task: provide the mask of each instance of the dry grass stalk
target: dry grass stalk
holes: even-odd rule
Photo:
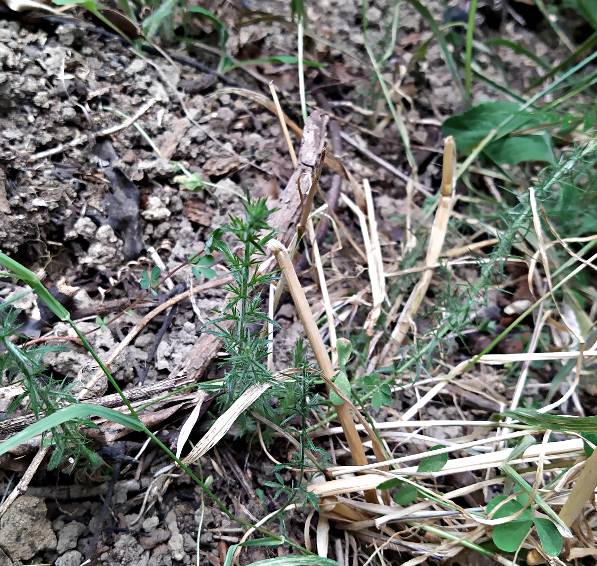
[[[318,484],[311,484],[308,489],[321,497],[328,497],[360,491],[374,489],[381,483],[393,477],[405,478],[406,476],[415,477],[439,477],[469,471],[481,470],[498,467],[507,461],[513,449],[505,449],[498,451],[472,456],[450,459],[440,471],[429,473],[421,473],[417,471],[417,466],[402,468],[391,473],[369,473],[365,475],[337,479]],[[575,458],[583,452],[584,445],[582,439],[573,439],[530,446],[519,458],[509,461],[510,465],[528,462],[534,462],[541,458],[546,457],[552,459]],[[350,473],[354,473],[355,467],[350,466],[345,469]],[[335,474],[339,473],[337,468]]]
[[[328,324],[328,329],[332,363],[335,368],[337,362],[337,338],[334,317],[334,311],[331,303],[324,271],[312,219],[308,219],[307,224],[307,229],[313,252],[313,259],[318,277],[318,281],[322,296],[322,300],[324,307]]]
[[[215,446],[223,436],[227,433],[239,416],[273,385],[273,382],[254,384],[246,390],[223,414],[219,416],[207,432],[193,448],[189,454],[183,458],[183,462],[188,465],[193,464],[208,451]],[[279,374],[275,377],[279,380],[284,379],[285,374]]]
[[[268,243],[268,247],[275,256],[288,284],[288,287],[300,319],[319,365],[322,371],[322,375],[330,391],[334,390],[345,402],[337,407],[337,413],[350,448],[353,461],[358,465],[364,465],[368,463],[363,445],[356,428],[350,408],[344,395],[335,385],[333,381],[335,374],[331,360],[327,352],[316,323],[287,251],[280,242],[273,240]],[[376,502],[377,498],[374,490],[370,490],[366,495],[367,499]],[[376,436],[372,430],[370,434],[372,442],[380,444]]]
[[[305,224],[313,250],[313,254],[327,319],[328,323],[332,362],[335,366],[337,360],[336,339],[336,335],[333,310],[330,302],[328,290],[321,258],[312,220],[310,216],[314,196],[318,188],[318,175],[312,185],[307,201],[303,205],[304,209],[300,219],[306,216]],[[269,85],[276,111],[293,165],[295,169],[298,167],[298,160],[291,141],[288,129],[280,103],[274,85],[270,81]],[[274,310],[282,292],[277,292],[273,302]],[[284,279],[282,278],[279,284],[281,290],[284,286]],[[270,312],[270,319],[273,320],[273,312]],[[298,222],[300,228],[302,220]]]
[[[376,324],[381,314],[382,305],[386,295],[386,290],[383,260],[374,205],[371,188],[367,179],[363,179],[363,185],[366,199],[368,224],[370,239],[372,258],[371,264],[375,265],[375,279],[372,278],[372,291],[374,286],[376,288],[373,292],[374,300],[373,307],[369,314],[365,325],[365,329],[368,335],[372,335]]]
[[[358,218],[364,244],[373,301],[373,308],[369,313],[365,325],[366,334],[370,335],[373,333],[374,327],[381,313],[381,305],[383,304],[385,284],[382,285],[383,274],[379,275],[379,262],[372,241],[370,233],[370,227],[365,215],[355,203],[349,198],[342,193],[341,199],[351,210]]]
[[[439,203],[432,227],[424,266],[433,266],[437,264],[444,244],[449,220],[455,198],[454,190],[455,186],[456,154],[455,142],[451,136],[445,138],[442,177]],[[397,350],[402,343],[425,296],[433,276],[433,270],[425,270],[411,293],[401,313],[390,339],[382,351],[378,365],[385,365],[395,354]]]
[[[284,114],[281,107],[274,84],[270,81],[269,86],[271,95],[274,102],[276,114],[279,120],[292,162],[294,168],[298,167],[298,160],[289,133]]]
[[[592,503],[594,496],[595,488],[597,485],[597,450],[594,450],[590,457],[586,461],[583,469],[575,484],[573,489],[561,510],[559,516],[567,526],[571,527],[574,523],[582,511],[583,507],[588,503]]]

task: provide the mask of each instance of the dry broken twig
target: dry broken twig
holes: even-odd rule
[[[425,262],[425,266],[429,267],[436,265],[440,256],[446,235],[448,223],[455,198],[454,191],[455,187],[456,153],[455,143],[452,137],[445,138],[441,188],[438,207],[431,230]],[[403,341],[424,298],[433,277],[433,270],[429,269],[424,271],[419,281],[414,288],[404,306],[390,339],[382,351],[377,365],[384,365],[392,358]]]

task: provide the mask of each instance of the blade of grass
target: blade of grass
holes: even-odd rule
[[[514,53],[525,56],[542,68],[547,71],[551,69],[550,65],[547,63],[540,57],[519,43],[518,42],[502,38],[492,38],[485,40],[485,45],[492,46],[498,46],[505,47],[513,51]]]
[[[16,434],[7,439],[0,444],[0,455],[4,454],[12,450],[38,436],[69,421],[84,419],[91,416],[95,416],[103,418],[137,431],[143,431],[145,427],[142,422],[137,419],[114,410],[99,405],[78,403],[59,410],[35,422]]]
[[[364,44],[378,82],[382,90],[384,97],[402,141],[404,145],[406,155],[413,174],[416,175],[417,168],[416,161],[412,152],[408,132],[401,115],[399,111],[391,98],[391,94],[385,81],[380,66],[368,40],[367,27],[367,19],[366,14],[368,5],[367,0],[364,0],[362,5],[363,17],[363,28]]]
[[[477,0],[471,0],[469,7],[468,16],[466,35],[465,54],[465,89],[466,95],[470,102],[472,98],[472,80],[473,76],[471,64],[472,63],[473,43],[475,25],[475,21],[477,10]]]
[[[303,124],[306,123],[308,116],[307,110],[305,86],[304,67],[304,27],[303,16],[299,14],[297,21],[297,50],[298,68],[299,90],[302,117],[303,119]]]
[[[452,76],[454,82],[462,97],[465,102],[468,100],[467,93],[462,82],[459,72],[447,42],[443,33],[427,7],[417,0],[408,0],[415,10],[417,10],[429,25],[439,45],[444,57],[447,66]]]
[[[315,556],[288,556],[286,557],[282,557],[257,561],[250,564],[247,566],[340,566],[337,561],[331,559]]]
[[[576,51],[566,58],[560,63],[554,67],[548,72],[531,84],[531,86],[525,91],[527,93],[542,85],[546,81],[553,77],[566,68],[575,61],[579,59],[580,55],[586,51],[593,50],[597,45],[597,32],[595,32],[580,45],[578,47]]]

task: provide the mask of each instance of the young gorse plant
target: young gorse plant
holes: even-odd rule
[[[226,402],[230,403],[239,397],[251,385],[268,381],[273,377],[267,367],[268,341],[262,330],[269,320],[262,307],[262,295],[264,286],[272,281],[274,274],[260,272],[259,268],[265,257],[265,245],[275,234],[267,223],[272,210],[267,207],[266,200],[246,198],[241,200],[244,212],[243,216],[231,215],[227,225],[214,231],[206,246],[208,252],[217,251],[222,253],[233,280],[226,288],[229,295],[221,316],[210,323],[217,328],[213,332],[222,338],[228,356],[226,360]]]
[[[8,408],[8,412],[12,412],[21,406],[30,411],[37,420],[52,414],[68,404],[76,402],[69,390],[69,384],[64,379],[57,379],[48,371],[44,361],[44,355],[62,349],[54,346],[28,346],[21,343],[23,338],[20,332],[21,326],[18,321],[19,310],[11,306],[9,302],[0,303],[0,386],[9,385],[20,385],[23,392],[16,396]],[[78,461],[96,468],[101,464],[101,459],[89,446],[89,440],[81,433],[81,427],[94,427],[93,423],[85,418],[64,423],[51,430],[51,433],[44,438],[43,443],[51,445],[53,449],[48,465],[48,469],[57,468],[61,463],[68,462],[67,468],[72,470]]]

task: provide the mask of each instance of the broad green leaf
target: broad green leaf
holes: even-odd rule
[[[473,107],[460,114],[452,116],[445,121],[442,127],[445,136],[453,135],[459,153],[467,154],[475,148],[491,130],[498,127],[504,120],[513,115],[515,116],[508,122],[507,126],[498,131],[495,137],[496,140],[516,130],[538,124],[542,121],[539,117],[529,112],[519,112],[520,105],[513,102],[497,101],[482,103]]]
[[[418,491],[417,487],[407,482],[405,482],[397,478],[393,478],[382,483],[377,486],[377,489],[382,490],[390,489],[396,487],[400,489],[393,495],[393,499],[400,505],[408,505],[415,501],[418,495]]]
[[[398,487],[403,484],[402,480],[401,480],[397,478],[393,478],[383,482],[377,486],[377,489],[382,490],[390,489],[396,487]]]
[[[500,506],[494,514],[491,514],[496,507],[508,498],[504,495],[500,495],[495,497],[487,504],[486,511],[488,515],[493,519],[499,519],[513,515],[523,509],[523,501],[519,500],[520,496],[507,502]],[[533,511],[529,508],[525,508],[523,512],[519,516],[514,519],[514,521],[533,521]],[[523,493],[522,497],[526,497]]]
[[[281,557],[257,561],[250,564],[247,566],[341,566],[338,562],[334,560],[317,556],[288,556],[286,557]]]
[[[585,433],[581,435],[585,441],[584,444],[584,451],[586,456],[588,457],[592,455],[594,449],[589,443],[589,442],[593,445],[597,445],[597,434],[591,433]]]
[[[533,523],[531,520],[516,520],[511,522],[494,526],[492,532],[492,539],[495,545],[501,550],[507,552],[516,552],[528,535]]]
[[[205,255],[196,257],[191,260],[192,270],[193,275],[198,278],[203,277],[209,281],[217,276],[217,272],[209,266],[214,265],[215,261],[214,257],[211,255]]]
[[[142,274],[140,281],[140,288],[147,290],[155,288],[159,283],[161,272],[160,268],[156,266],[152,266],[151,270],[145,270]]]
[[[527,507],[517,518],[507,523],[494,526],[492,530],[492,539],[494,543],[498,548],[507,552],[515,552],[526,537],[533,523],[533,511]],[[499,519],[513,515],[523,510],[523,506],[518,499],[509,500],[498,508],[496,512],[491,514],[494,509],[500,504],[508,498],[504,494],[493,498],[487,505],[486,512],[493,519]]]
[[[390,385],[386,383],[381,383],[377,389],[374,392],[371,398],[371,403],[373,408],[378,409],[382,407],[391,405],[393,399]]]
[[[217,277],[217,273],[214,269],[208,268],[204,268],[193,266],[192,271],[193,275],[198,278],[203,277],[207,280],[213,279]]]
[[[486,147],[485,152],[493,161],[499,164],[515,164],[532,161],[554,163],[555,159],[549,136],[545,135],[528,135],[524,136],[512,136],[497,140],[491,143]]]
[[[203,188],[206,184],[204,180],[200,174],[196,173],[189,173],[181,175],[177,175],[173,180],[180,185],[186,189],[191,191],[195,191]]]
[[[534,519],[534,524],[543,549],[548,556],[554,557],[559,555],[563,546],[563,539],[554,523],[548,519],[538,517]]]
[[[335,385],[337,386],[344,395],[350,399],[351,395],[351,386],[345,371],[340,370],[334,380]],[[337,406],[343,404],[344,402],[336,392],[332,390],[330,393],[329,398],[332,403]]]
[[[339,368],[345,368],[352,354],[353,349],[350,340],[343,338],[339,338],[337,341],[338,362]]]
[[[558,527],[558,529],[562,535],[571,538],[572,534],[568,526],[564,524],[564,523],[555,512],[521,475],[513,468],[508,464],[503,464],[501,467],[502,471],[520,487],[525,492],[527,496],[532,497],[534,502]]]
[[[212,266],[215,262],[215,258],[211,255],[205,255],[194,259],[192,263],[197,266],[202,267],[207,267]]]
[[[441,471],[440,470],[444,467],[448,460],[448,455],[449,454],[445,453],[429,456],[421,460],[417,469],[417,472],[424,473]],[[437,445],[428,449],[431,451],[441,449],[446,447],[441,445]]]
[[[412,504],[416,500],[418,496],[418,492],[417,488],[413,485],[409,483],[403,482],[403,484],[393,496],[394,501],[400,505],[405,506]]]
[[[4,454],[12,450],[34,438],[66,422],[74,420],[83,419],[92,416],[101,417],[137,431],[146,431],[145,426],[138,420],[132,417],[111,409],[97,405],[81,403],[63,408],[45,417],[30,425],[23,430],[4,441],[0,445],[0,455]]]

